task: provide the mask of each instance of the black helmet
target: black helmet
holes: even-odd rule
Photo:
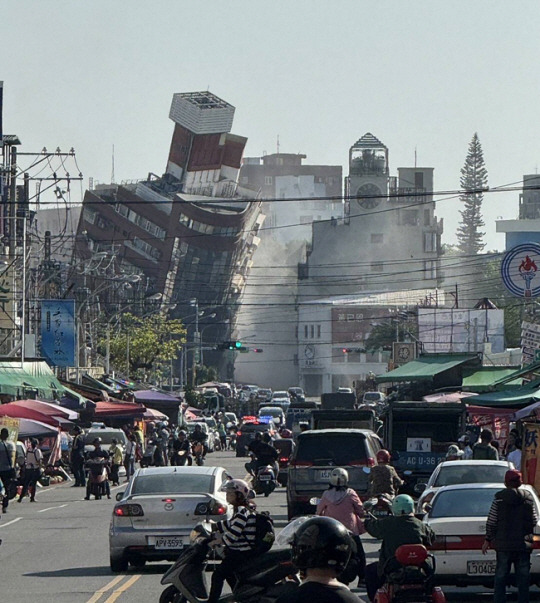
[[[338,521],[329,517],[314,517],[304,522],[299,528],[294,535],[292,546],[292,555],[293,563],[300,569],[304,570],[310,568],[328,568],[335,569],[338,574],[344,569],[348,562],[352,551],[352,540],[346,528]]]
[[[273,440],[272,439],[271,435],[267,432],[266,432],[262,435],[262,439],[265,443],[269,443]]]

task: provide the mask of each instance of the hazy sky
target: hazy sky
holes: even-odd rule
[[[87,185],[88,177],[108,182],[111,176],[111,147],[115,144],[115,181],[141,178],[151,171],[161,174],[165,168],[173,125],[167,117],[173,93],[208,89],[237,107],[233,132],[248,137],[247,156],[275,152],[278,133],[282,152],[304,152],[309,163],[341,164],[347,174],[348,148],[368,130],[389,146],[392,175],[401,166],[413,165],[416,146],[419,166],[435,167],[435,190],[457,189],[459,176],[473,132],[479,132],[491,186],[520,182],[524,173],[535,173],[540,160],[539,79],[540,35],[540,5],[539,1],[477,0],[452,1],[278,0],[156,0],[102,1],[20,0],[2,4],[0,80],[4,80],[4,132],[19,134],[25,151],[74,147]],[[518,192],[486,195],[484,205],[488,248],[503,248],[503,237],[495,234],[495,218],[517,218]],[[458,219],[459,201],[440,202],[437,213],[445,219],[444,241],[453,242]]]

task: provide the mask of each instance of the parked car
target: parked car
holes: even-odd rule
[[[285,415],[282,408],[278,406],[261,406],[258,413],[259,418],[266,416],[267,417],[271,417],[275,424],[279,427],[285,426]]]
[[[195,425],[197,424],[201,425],[202,430],[207,436],[207,440],[208,452],[211,453],[215,451],[215,434],[213,430],[209,428],[204,418],[201,419],[193,421],[189,421],[187,424],[188,434],[193,433],[195,429]]]
[[[417,513],[423,513],[425,504],[430,503],[439,488],[446,486],[467,483],[495,483],[504,484],[504,475],[508,469],[513,469],[514,465],[506,461],[468,460],[460,460],[456,461],[445,461],[436,466],[427,483],[419,482],[415,487],[415,493],[422,493],[417,502]]]
[[[307,431],[299,434],[296,447],[289,464],[287,492],[288,519],[299,515],[311,513],[315,510],[309,501],[313,498],[321,497],[323,492],[328,486],[330,474],[335,467],[344,467],[349,473],[349,486],[358,492],[359,496],[366,496],[369,483],[368,475],[362,468],[375,466],[376,453],[383,447],[380,439],[372,430],[350,429],[324,429]]]
[[[127,442],[127,437],[125,433],[122,429],[116,429],[108,427],[93,427],[86,432],[85,439],[85,453],[94,450],[93,442],[98,436],[102,441],[101,448],[108,451],[112,443],[112,439],[116,439],[125,449]]]
[[[280,406],[285,411],[290,406],[291,400],[289,395],[287,391],[275,391],[272,395],[271,401],[272,405],[276,406]]]
[[[464,484],[441,487],[436,493],[423,520],[431,526],[437,536],[436,543],[430,548],[436,559],[435,583],[460,586],[481,585],[492,587],[496,564],[495,550],[489,549],[487,555],[483,555],[481,550],[485,535],[485,528],[488,514],[495,494],[503,488],[499,482],[490,484]],[[540,524],[534,530],[533,554],[531,556],[531,570],[530,577],[531,583],[540,584],[540,555],[538,554],[540,546]],[[540,501],[534,489],[527,484],[521,487],[528,491],[532,497],[536,508],[536,512],[540,517]]]
[[[138,469],[124,492],[117,494],[109,531],[110,567],[113,572],[125,572],[129,562],[136,567],[142,567],[148,561],[175,561],[182,549],[189,544],[189,534],[197,523],[205,519],[221,520],[232,516],[232,510],[226,501],[225,494],[218,490],[230,477],[222,467],[170,466]]]
[[[273,436],[277,434],[277,428],[273,421],[261,421],[256,417],[244,417],[244,421],[240,426],[237,433],[236,450],[236,457],[248,456],[247,446],[255,437],[255,432],[263,433],[268,432]]]

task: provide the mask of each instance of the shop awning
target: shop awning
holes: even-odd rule
[[[145,405],[126,402],[117,402],[97,401],[94,413],[94,418],[119,417],[142,417],[146,410]]]
[[[476,406],[501,407],[514,408],[522,408],[540,400],[540,382],[536,381],[523,387],[506,390],[490,392],[478,395],[464,400],[466,404],[470,403]]]
[[[513,416],[513,420],[516,421],[521,420],[527,418],[536,419],[540,418],[540,401],[538,401],[516,411]]]
[[[137,402],[154,407],[157,406],[160,410],[169,409],[178,409],[181,402],[180,399],[168,393],[155,390],[140,390],[138,391],[134,391],[134,396]]]
[[[513,375],[516,371],[516,367],[482,367],[476,370],[464,372],[462,387],[465,390],[473,392],[485,392],[496,387],[495,385],[509,376]],[[505,384],[507,388],[522,386],[522,380],[517,378]]]
[[[17,400],[11,403],[12,405],[19,406],[36,410],[41,413],[52,417],[61,418],[67,421],[75,421],[79,419],[79,413],[56,404],[51,403],[38,400],[28,399],[30,400]]]
[[[66,420],[60,417],[55,417],[39,411],[33,408],[29,408],[22,406],[15,405],[14,403],[10,403],[6,404],[0,405],[0,416],[23,419],[29,419],[50,425],[56,427],[62,426],[66,421]]]
[[[435,354],[422,356],[403,365],[389,372],[376,377],[376,382],[400,382],[423,381],[430,381],[437,375],[454,368],[467,363],[479,363],[479,357],[475,354]]]

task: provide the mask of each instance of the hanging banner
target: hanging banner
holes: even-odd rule
[[[41,300],[41,352],[43,356],[51,366],[66,367],[75,366],[75,350],[76,346],[75,325],[75,300]]]
[[[522,458],[521,467],[523,475],[523,482],[532,485],[538,493],[540,490],[540,464],[539,462],[540,448],[539,444],[540,440],[540,424],[525,423],[523,426],[523,437]]]
[[[481,407],[468,404],[467,409],[471,423],[483,429],[487,428],[491,430],[495,440],[499,443],[501,451],[505,449],[512,419],[516,409]]]

